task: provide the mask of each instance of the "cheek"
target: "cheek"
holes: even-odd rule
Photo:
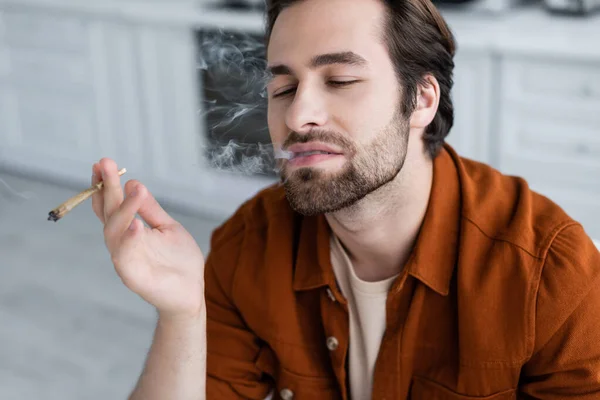
[[[397,103],[385,100],[376,96],[371,98],[363,98],[353,104],[346,107],[340,107],[339,118],[338,123],[342,128],[351,138],[355,143],[363,145],[371,143],[383,130],[387,128],[394,117],[397,109]]]
[[[399,95],[396,87],[385,80],[382,79],[360,86],[353,90],[350,96],[342,96],[334,102],[334,106],[341,112],[351,118],[361,118],[378,120],[391,118],[398,107]]]
[[[285,124],[284,115],[284,111],[278,109],[270,103],[267,110],[267,122],[270,136],[273,144],[282,144],[285,139],[287,135],[287,129]]]

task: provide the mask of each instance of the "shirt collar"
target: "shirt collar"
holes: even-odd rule
[[[408,273],[436,292],[444,296],[448,294],[452,277],[457,260],[460,227],[461,197],[458,171],[454,159],[457,154],[446,144],[434,161],[432,189],[426,214],[411,257],[408,264]]]
[[[447,144],[434,160],[432,189],[426,214],[412,254],[407,265],[408,273],[439,294],[447,296],[457,258],[460,223],[460,188],[457,168],[453,159],[458,156]],[[330,258],[330,229],[324,215],[314,217],[306,217],[302,219],[294,277],[293,287],[295,291],[309,290],[329,285],[335,287],[335,278]]]

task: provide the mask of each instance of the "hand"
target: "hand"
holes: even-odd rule
[[[125,184],[125,200],[116,164],[112,159],[104,158],[94,165],[92,185],[104,180],[104,188],[92,196],[92,207],[95,214],[104,225],[104,239],[116,271],[126,286],[158,309],[159,313],[167,317],[196,316],[204,309],[204,257],[194,238],[176,221],[170,217],[149,192],[139,181],[131,180]],[[144,226],[143,222],[135,217],[137,213],[150,227]]]

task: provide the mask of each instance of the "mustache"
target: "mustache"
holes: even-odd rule
[[[343,135],[333,131],[317,130],[311,130],[310,132],[302,134],[294,131],[291,132],[283,143],[282,148],[284,150],[295,144],[302,144],[312,142],[320,142],[335,145],[345,150],[349,153],[354,154],[356,150],[354,143],[349,139]]]

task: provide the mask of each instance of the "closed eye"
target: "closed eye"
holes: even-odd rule
[[[345,87],[356,83],[360,81],[356,80],[344,81],[333,81],[329,80],[327,84],[334,87]],[[293,93],[296,89],[296,87],[292,87],[290,88],[277,93],[272,96],[273,98],[277,98],[285,96]]]
[[[350,85],[358,82],[358,80],[352,80],[350,81],[329,81],[328,84],[333,86],[336,87],[341,87]]]
[[[282,97],[289,94],[293,93],[296,89],[297,88],[294,87],[287,89],[272,95],[273,99],[274,98]]]

